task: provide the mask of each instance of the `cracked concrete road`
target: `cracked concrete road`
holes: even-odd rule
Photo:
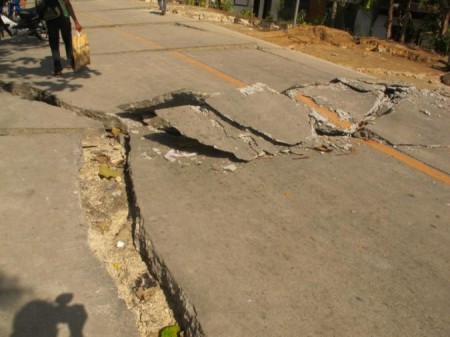
[[[135,245],[146,258],[151,273],[159,281],[186,336],[278,336],[292,334],[310,336],[449,336],[450,291],[448,287],[450,246],[449,113],[449,95],[385,83],[373,83],[367,76],[205,23],[171,15],[159,16],[151,13],[147,4],[136,1],[74,1],[77,14],[90,38],[93,65],[78,73],[65,73],[62,79],[51,78],[48,47],[29,39],[1,40],[1,84],[5,90],[60,105],[130,132],[128,160],[130,203],[134,213]],[[239,90],[250,90],[258,82],[277,93],[284,111],[275,111],[270,96],[240,96]]]

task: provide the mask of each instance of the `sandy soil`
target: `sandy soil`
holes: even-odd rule
[[[255,28],[238,25],[227,25],[233,29],[245,34],[250,35],[269,42],[333,62],[373,76],[379,79],[388,80],[406,84],[411,84],[421,89],[434,89],[445,88],[450,89],[441,83],[440,78],[445,72],[432,68],[440,60],[446,60],[443,56],[417,48],[409,47],[397,43],[375,38],[361,38],[358,45],[351,35],[346,32],[322,26],[316,26],[304,25],[288,30],[265,31]]]
[[[80,182],[81,192],[86,218],[90,226],[89,233],[89,244],[96,255],[104,264],[109,273],[116,283],[119,297],[123,299],[130,310],[135,313],[137,326],[142,337],[157,337],[161,329],[167,326],[175,324],[173,314],[166,301],[165,295],[157,283],[147,271],[147,267],[141,258],[133,243],[132,226],[128,208],[127,195],[123,174],[125,158],[125,151],[120,141],[115,138],[120,138],[120,134],[107,133],[101,137],[95,136],[85,138],[83,142],[83,164],[80,171]],[[101,176],[99,167],[103,163],[119,174],[117,178]]]

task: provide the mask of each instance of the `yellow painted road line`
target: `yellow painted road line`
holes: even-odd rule
[[[314,100],[310,98],[301,94],[302,93],[296,93],[295,96],[296,100],[305,104],[317,111],[320,114],[325,117],[336,126],[339,128],[343,129],[347,129],[352,126],[352,123],[342,120],[337,114],[330,110],[324,107],[319,105],[313,101]]]
[[[226,74],[219,70],[201,62],[194,59],[180,52],[175,51],[170,53],[176,57],[185,61],[192,64],[200,69],[201,69],[224,81],[229,83],[238,88],[242,88],[247,86],[247,84],[233,77]]]
[[[238,88],[242,88],[247,86],[247,84],[221,71],[184,54],[178,51],[171,51],[170,54],[184,61],[189,63],[202,70]],[[133,39],[150,47],[157,50],[160,49],[164,49],[162,46],[158,45],[147,39],[135,34],[127,32],[121,28],[115,27],[113,28],[109,28],[116,32],[129,38]],[[96,16],[85,12],[81,12],[82,14],[95,20],[107,24],[112,24],[112,22]]]
[[[394,158],[419,171],[430,176],[431,177],[448,185],[450,185],[450,176],[444,172],[436,169],[397,150],[390,146],[380,142],[368,139],[363,141],[374,149],[378,151]]]
[[[372,140],[366,140],[363,142],[376,150],[392,157],[414,169],[419,171],[445,184],[450,185],[450,177],[449,175],[430,166],[403,153],[385,144]],[[244,82],[239,80],[221,71],[201,62],[178,51],[168,52],[176,57],[189,63],[202,70],[207,72],[217,78],[229,83],[238,88],[242,88],[248,85]],[[336,114],[332,111],[315,103],[312,99],[297,92],[296,97],[297,101],[301,102],[316,110],[319,113],[327,118],[338,127],[343,129],[347,129],[353,124],[343,120]],[[147,39],[135,34],[127,32],[120,28],[110,28],[125,36],[133,39],[155,49],[163,49],[163,47],[154,43]],[[112,22],[82,11],[81,14],[90,17],[95,20],[112,25]]]
[[[364,143],[376,150],[384,154],[392,157],[414,169],[419,171],[435,179],[448,185],[450,185],[450,176],[447,174],[416,159],[397,150],[390,146],[374,140],[364,140]],[[350,122],[341,120],[337,114],[325,107],[318,105],[310,98],[305,96],[300,93],[296,93],[295,97],[297,101],[302,102],[314,109],[323,116],[327,118],[339,128],[346,129],[352,125]]]

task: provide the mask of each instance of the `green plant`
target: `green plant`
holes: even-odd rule
[[[307,12],[304,10],[300,10],[298,13],[297,18],[297,22],[298,24],[302,24],[306,22],[306,20]]]
[[[159,331],[159,337],[178,337],[181,330],[179,326],[177,325],[171,325],[173,326],[168,326]]]
[[[264,21],[270,23],[274,22],[274,18],[273,18],[272,14],[269,13],[264,19]]]
[[[232,2],[229,0],[224,0],[222,3],[222,9],[227,12],[231,12],[232,11],[234,7]]]
[[[243,8],[240,12],[240,15],[244,18],[252,17],[253,16],[253,12],[247,8]]]

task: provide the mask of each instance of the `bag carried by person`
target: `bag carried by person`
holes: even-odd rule
[[[73,70],[77,70],[82,67],[90,64],[90,48],[86,32],[78,32],[72,37],[73,53],[75,66]]]
[[[39,17],[43,20],[48,21],[53,20],[61,16],[61,10],[59,6],[58,0],[43,0],[42,6],[39,13]]]

